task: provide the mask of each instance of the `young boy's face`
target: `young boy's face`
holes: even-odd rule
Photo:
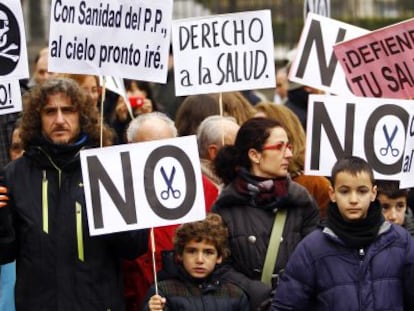
[[[376,187],[372,183],[369,174],[365,172],[361,172],[354,175],[345,171],[343,172],[339,172],[336,177],[334,183],[334,188],[330,187],[329,194],[332,202],[336,202],[341,215],[346,221],[354,221],[366,218],[370,204],[376,197]]]
[[[178,256],[178,259],[181,260],[185,269],[192,277],[197,278],[204,278],[210,275],[214,270],[216,264],[222,263],[222,257],[218,255],[216,247],[210,243],[208,243],[204,240],[200,242],[192,241],[188,242],[184,248],[182,256]]]
[[[405,216],[407,205],[407,199],[403,196],[392,199],[387,196],[383,194],[379,194],[377,197],[382,207],[382,212],[386,220],[390,221],[399,225],[404,225]]]

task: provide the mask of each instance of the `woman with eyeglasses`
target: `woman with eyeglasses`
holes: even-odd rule
[[[285,105],[276,105],[271,102],[261,102],[254,107],[257,111],[256,116],[266,117],[272,119],[274,119],[282,123],[288,135],[289,140],[293,147],[293,154],[288,168],[290,177],[296,182],[305,187],[314,198],[318,205],[321,219],[326,219],[326,212],[330,202],[329,191],[331,184],[328,178],[324,176],[307,175],[304,171],[305,161],[306,135],[299,119],[293,111]]]
[[[252,118],[244,123],[239,130],[234,145],[222,147],[214,162],[216,172],[226,185],[211,210],[221,215],[229,230],[229,242],[231,253],[229,264],[235,269],[227,277],[240,285],[245,290],[249,297],[252,310],[264,310],[268,307],[271,290],[276,288],[279,276],[283,271],[289,257],[298,243],[309,233],[315,229],[319,221],[319,212],[317,204],[305,188],[292,181],[288,173],[289,163],[292,157],[292,148],[286,131],[278,121],[266,118]],[[274,224],[277,217],[281,218],[284,225],[279,240],[272,241],[271,252],[276,253],[276,258],[270,269],[270,277],[263,272],[265,260],[271,262],[266,257],[272,231],[274,227],[282,227],[279,223]],[[279,248],[275,250],[273,244],[279,244]]]

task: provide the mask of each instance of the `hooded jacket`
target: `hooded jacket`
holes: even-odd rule
[[[9,260],[15,258],[17,262],[17,272],[15,296],[17,310],[69,310],[73,311],[88,310],[124,310],[122,280],[120,265],[120,258],[134,258],[146,251],[147,231],[141,230],[98,236],[90,236],[88,227],[79,153],[88,144],[84,141],[70,146],[57,146],[45,141],[29,147],[24,156],[8,165],[5,174],[10,200],[8,206],[12,216],[12,226],[2,232],[0,239],[0,250],[6,254],[1,260]]]

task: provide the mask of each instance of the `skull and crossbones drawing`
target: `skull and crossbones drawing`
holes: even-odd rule
[[[11,54],[10,52],[15,50],[19,48],[18,47],[17,44],[13,43],[7,46],[8,38],[7,34],[10,29],[9,24],[9,20],[6,14],[2,11],[0,11],[0,57],[8,58],[14,62],[17,62],[19,59],[19,55]]]

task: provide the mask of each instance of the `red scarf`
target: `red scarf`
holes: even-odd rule
[[[240,169],[235,180],[235,188],[237,192],[250,197],[251,204],[255,207],[267,210],[273,210],[277,207],[281,200],[286,199],[288,195],[288,181],[287,177],[270,179],[252,175],[245,169]]]

